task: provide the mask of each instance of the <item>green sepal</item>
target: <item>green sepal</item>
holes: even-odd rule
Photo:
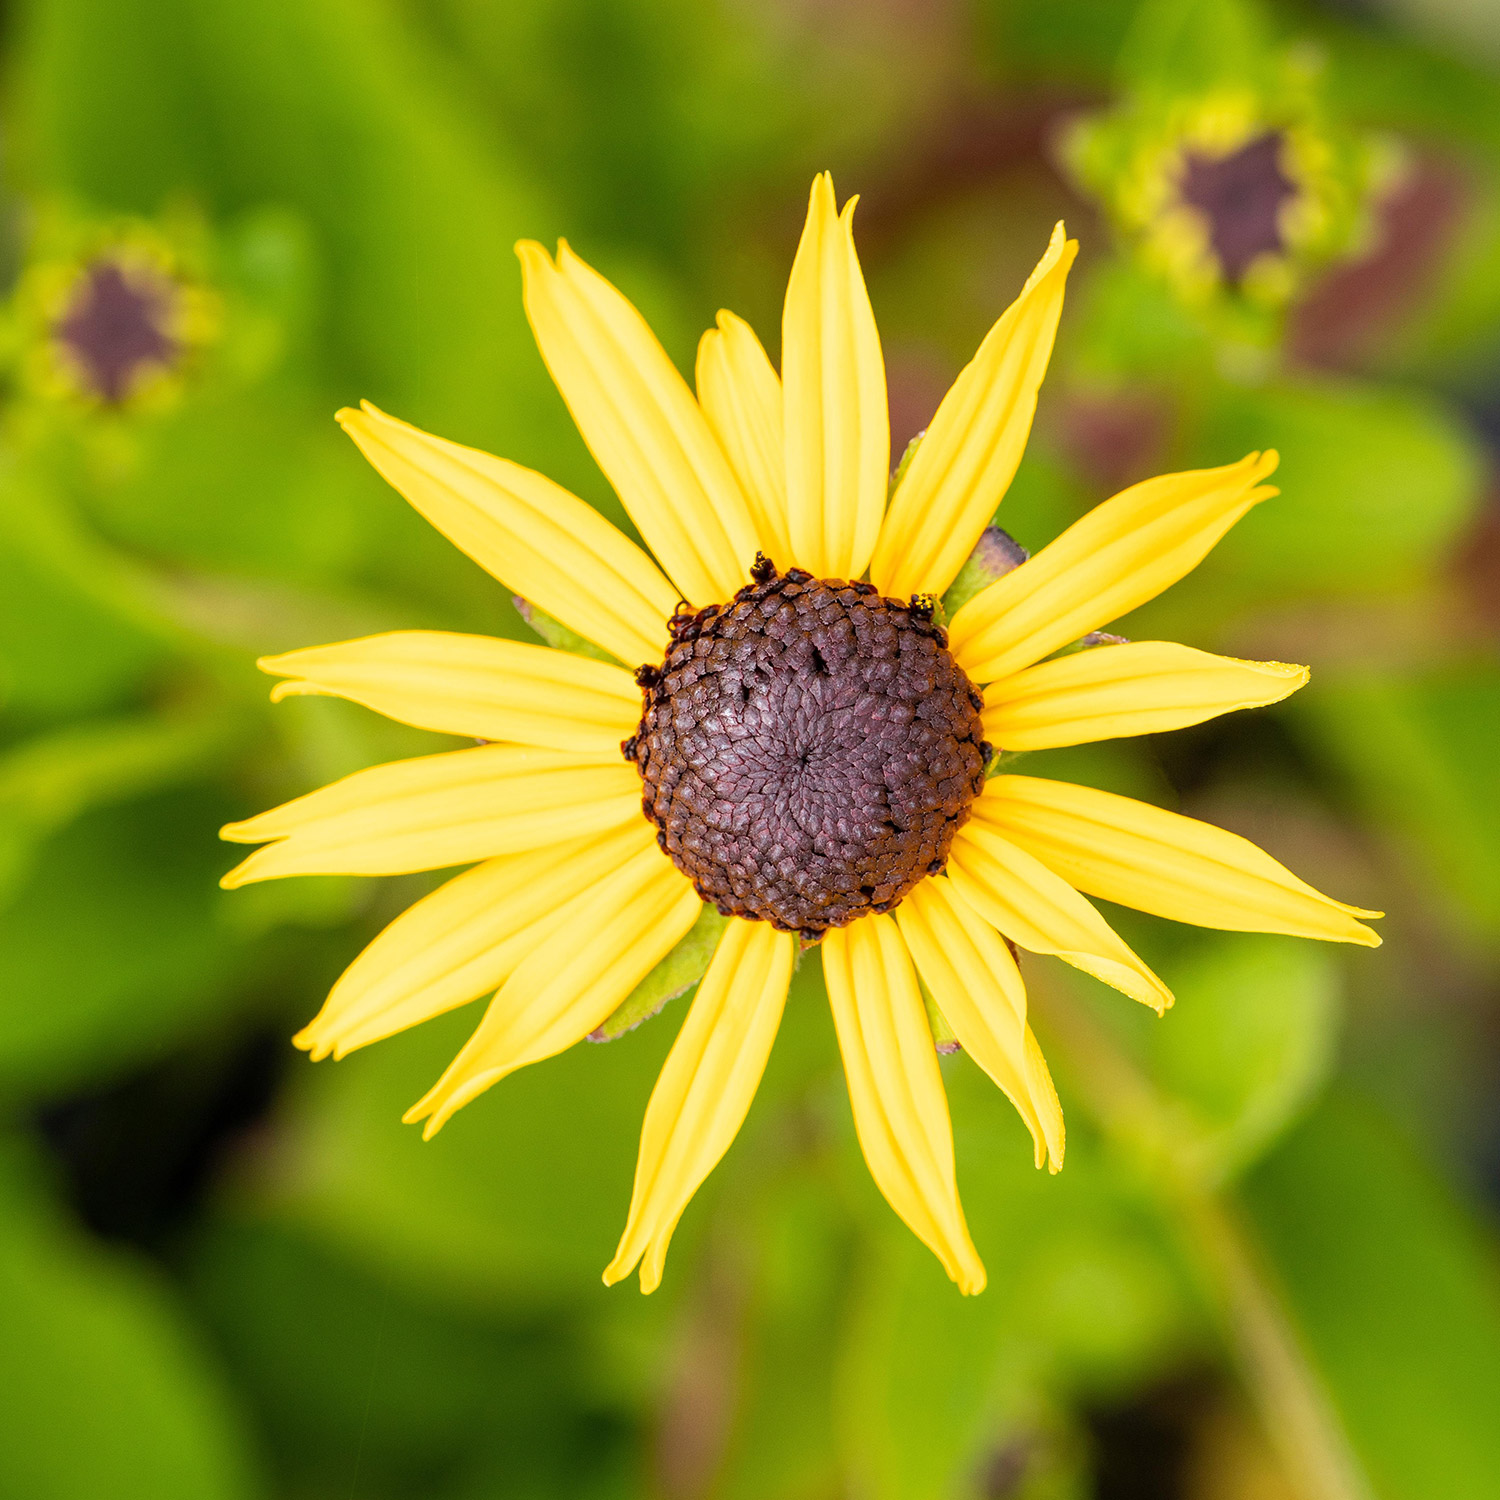
[[[525,622],[549,647],[616,665],[625,665],[616,656],[582,637],[523,597],[518,595],[512,597],[517,611]]]
[[[963,606],[994,581],[994,577],[984,565],[972,554],[961,567],[953,582],[942,598],[941,606],[948,620]]]
[[[1010,535],[991,521],[942,598],[941,607],[946,618],[951,619],[957,611],[991,584],[1020,564],[1028,555]]]
[[[986,779],[1002,773],[1013,771],[1017,762],[1033,752],[1027,751],[1009,751],[1001,748],[991,759],[985,771]]]
[[[917,979],[934,1045],[938,1051],[947,1053],[962,1050],[956,1034],[942,1013],[925,981],[918,974]]]
[[[588,1036],[590,1041],[607,1042],[618,1038],[658,1013],[667,1003],[698,983],[706,972],[728,920],[712,906],[705,904],[694,924],[680,941],[636,987],[609,1018]]]
[[[902,481],[918,448],[926,435],[925,429],[909,441],[895,470],[891,476],[888,487],[888,498],[894,495]]]

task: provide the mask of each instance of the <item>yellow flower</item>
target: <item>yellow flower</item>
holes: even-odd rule
[[[946,635],[931,616],[997,508],[1026,444],[1076,245],[1058,228],[1034,273],[955,383],[888,502],[889,442],[883,359],[850,228],[826,174],[817,178],[785,301],[780,378],[748,325],[725,312],[699,346],[696,399],[631,304],[569,249],[520,245],[527,309],[546,362],[591,449],[656,559],[542,475],[423,433],[368,406],[339,418],[372,463],[420,512],[500,581],[619,663],[502,639],[407,631],[290,653],[260,663],[283,679],[272,695],[332,693],[419,727],[494,742],[371,768],[223,831],[230,840],[263,845],[224,879],[228,886],[293,874],[390,874],[473,864],[392,923],[351,965],[297,1045],[335,1057],[494,991],[476,1032],[408,1119],[433,1132],[455,1111],[515,1069],[567,1049],[597,1029],[695,924],[705,895],[730,917],[647,1108],[629,1220],[606,1282],[639,1269],[643,1291],[657,1286],[674,1225],[743,1122],[777,1031],[800,943],[818,941],[859,1141],[880,1190],[966,1293],[986,1280],[958,1199],[950,1124],[923,987],[963,1048],[1010,1097],[1034,1136],[1037,1164],[1062,1165],[1063,1123],[1010,945],[1060,957],[1160,1011],[1172,996],[1080,892],[1194,924],[1376,944],[1361,911],[1321,896],[1241,837],[1091,788],[986,771],[994,746],[1023,750],[1162,731],[1282,698],[1307,681],[1304,667],[1228,659],[1156,641],[1053,654],[1175,583],[1268,489],[1274,454],[1133,485],[960,607]]]

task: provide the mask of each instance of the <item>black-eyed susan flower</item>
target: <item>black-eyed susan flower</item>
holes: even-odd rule
[[[1148,85],[1141,81],[1113,109],[1077,121],[1062,141],[1064,157],[1081,183],[1098,197],[1146,266],[1169,281],[1184,302],[1229,318],[1228,326],[1244,336],[1256,325],[1245,317],[1278,313],[1320,267],[1363,248],[1371,231],[1369,209],[1372,198],[1398,168],[1392,146],[1349,130],[1325,106],[1316,59],[1304,50],[1279,52],[1265,42],[1244,58],[1222,59],[1225,73],[1212,82],[1178,79],[1167,70]]]
[[[196,220],[182,214],[158,224],[136,219],[95,220],[76,217],[54,206],[40,215],[30,263],[19,282],[6,335],[16,345],[28,386],[46,398],[108,408],[160,405],[175,396],[185,367],[218,330],[220,307],[203,276],[205,230]]]
[[[966,1293],[985,1284],[959,1201],[949,1118],[927,1005],[1012,1100],[1033,1134],[1037,1164],[1062,1165],[1063,1123],[1010,945],[1060,957],[1161,1011],[1171,995],[1082,892],[1197,924],[1374,944],[1357,910],[1319,895],[1247,841],[1203,823],[1081,786],[988,772],[996,747],[1024,750],[1165,730],[1284,697],[1307,680],[1303,667],[1226,659],[1167,642],[1136,642],[1055,655],[1188,573],[1241,515],[1267,496],[1274,455],[1143,482],[1116,496],[961,605],[946,632],[933,615],[1008,488],[1026,442],[1076,246],[1058,229],[1030,280],[957,380],[892,494],[883,360],[845,209],[819,177],[786,295],[779,377],[750,327],[726,312],[700,344],[695,398],[631,304],[569,249],[522,244],[526,305],[547,365],[651,554],[539,473],[426,434],[368,406],[339,418],[377,469],[462,550],[609,660],[509,640],[409,631],[294,652],[261,663],[283,679],[273,694],[333,693],[409,723],[488,743],[365,770],[223,832],[260,847],[224,880],[227,885],[301,873],[387,874],[472,865],[394,921],[351,965],[297,1043],[317,1057],[342,1054],[493,992],[468,1044],[407,1118],[435,1129],[508,1073],[576,1044],[601,1025],[713,904],[728,919],[648,1105],[628,1222],[606,1281],[640,1270],[643,1290],[657,1286],[674,1225],[743,1122],[774,1041],[800,945],[818,943],[860,1145],[880,1190]]]

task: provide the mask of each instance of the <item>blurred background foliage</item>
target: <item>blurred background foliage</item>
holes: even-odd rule
[[[0,508],[0,1495],[36,1500],[471,1500],[541,1496],[759,1500],[1484,1500],[1500,1485],[1500,771],[1500,16],[1486,0],[48,0],[15,0],[4,8]],[[398,1119],[447,1061],[469,1018],[456,1015],[338,1064],[309,1067],[287,1043],[355,951],[426,884],[309,879],[221,894],[218,825],[363,765],[438,745],[347,704],[301,697],[270,711],[255,655],[404,625],[527,634],[507,597],[388,491],[332,426],[333,407],[363,397],[433,430],[544,469],[623,521],[545,376],[522,315],[514,240],[563,234],[640,303],[683,368],[720,304],[749,316],[771,348],[808,180],[825,165],[862,200],[857,229],[888,358],[895,448],[915,433],[1064,216],[1084,244],[1031,449],[1000,519],[1033,549],[1110,491],[1149,473],[1280,448],[1282,498],[1253,512],[1195,575],[1122,629],[1314,665],[1313,685],[1288,704],[1158,739],[1036,755],[1028,769],[1142,795],[1248,833],[1322,888],[1390,912],[1380,953],[1191,931],[1112,912],[1181,998],[1162,1023],[1044,962],[1029,966],[1037,1029],[1054,1060],[1073,1136],[1065,1173],[1039,1176],[1015,1116],[962,1055],[947,1061],[963,1190],[991,1290],[966,1302],[881,1202],[859,1163],[816,965],[804,965],[747,1131],[689,1211],[656,1297],[598,1284],[626,1208],[640,1114],[679,1014],[511,1078],[425,1146]],[[157,333],[118,370],[90,365],[88,332],[125,298]]]

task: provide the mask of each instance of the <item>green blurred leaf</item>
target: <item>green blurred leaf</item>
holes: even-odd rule
[[[1500,760],[1500,668],[1485,660],[1412,675],[1369,671],[1322,679],[1318,692],[1292,705],[1291,721],[1348,775],[1357,800],[1368,821],[1410,849],[1424,877],[1453,898],[1465,919],[1486,934],[1500,933]]]
[[[0,914],[0,1092],[31,1097],[75,1079],[121,1069],[162,1043],[177,1028],[218,1006],[242,979],[233,966],[240,947],[217,915],[225,896],[216,889],[216,877],[228,862],[213,833],[228,812],[220,798],[196,787],[87,813],[47,841],[37,853],[31,880]]]
[[[479,1016],[469,1007],[333,1064],[321,1064],[304,1082],[292,1173],[282,1190],[299,1215],[359,1257],[456,1299],[504,1307],[626,1299],[626,1289],[606,1293],[599,1279],[624,1225],[641,1122],[650,1089],[676,1028],[646,1026],[608,1047],[581,1046],[513,1075],[467,1106],[429,1143],[399,1118],[444,1069]]]
[[[991,65],[1006,73],[1019,73],[1023,78],[1042,77],[1051,82],[1084,83],[1097,88],[1110,76],[1132,19],[1132,8],[1115,0],[986,0],[978,9]]]
[[[1164,280],[1133,259],[1105,260],[1071,297],[1072,333],[1058,352],[1086,377],[1099,382],[1107,389],[1148,381],[1148,391],[1174,378],[1200,382],[1211,379],[1212,348],[1205,329]]]
[[[1126,86],[1165,94],[1188,93],[1215,87],[1242,86],[1264,63],[1270,39],[1263,9],[1253,0],[1142,0],[1119,53],[1118,71]]]
[[[589,1493],[604,1467],[629,1454],[629,1428],[596,1405],[579,1366],[584,1354],[573,1328],[554,1322],[512,1325],[443,1307],[413,1288],[343,1261],[285,1224],[238,1216],[219,1222],[195,1249],[190,1292],[271,1440],[286,1487],[294,1493],[449,1500],[503,1491],[541,1495]]]
[[[1437,401],[1416,392],[1299,380],[1256,388],[1224,387],[1210,394],[1202,426],[1193,441],[1193,459],[1208,465],[1230,462],[1253,450],[1277,448],[1282,460],[1273,480],[1282,494],[1257,507],[1232,530],[1204,567],[1205,587],[1224,577],[1273,597],[1312,592],[1375,594],[1422,583],[1448,554],[1478,505],[1485,470],[1474,440]]]
[[[1286,1128],[1322,1084],[1331,1065],[1339,992],[1335,961],[1323,947],[1297,939],[1241,933],[1213,939],[1172,966],[1172,986],[1179,1002],[1162,1022],[1149,1028],[1149,1056],[1153,1078],[1180,1112],[1179,1128],[1193,1143],[1183,1148],[1209,1180],[1237,1172],[1256,1157]]]
[[[1244,1192],[1253,1222],[1379,1500],[1489,1500],[1500,1463],[1500,1282],[1493,1243],[1438,1178],[1372,1108],[1345,1095],[1333,1096],[1245,1179]]]
[[[1136,1186],[1076,1127],[1070,1134],[1067,1168],[1057,1178],[1033,1169],[1029,1141],[1009,1102],[964,1058],[945,1066],[953,1116],[960,1185],[973,1237],[986,1265],[990,1285],[978,1298],[961,1298],[926,1249],[893,1221],[872,1238],[876,1253],[860,1288],[849,1346],[842,1361],[841,1432],[848,1470],[871,1495],[898,1500],[929,1500],[976,1493],[985,1457],[1040,1419],[1055,1396],[1117,1394],[1172,1359],[1191,1335],[1195,1315],[1182,1271]]]
[[[198,766],[224,745],[226,726],[221,718],[139,718],[80,724],[29,740],[0,757],[0,910],[22,876],[39,842],[92,806],[115,802],[159,788]]]
[[[43,485],[34,470],[10,462],[0,466],[0,708],[24,720],[41,720],[112,706],[127,699],[151,670],[163,664],[174,633],[151,612],[135,571],[85,531]]]
[[[7,1373],[0,1409],[0,1493],[33,1500],[241,1500],[258,1492],[245,1442],[218,1374],[186,1328],[164,1287],[131,1261],[86,1244],[65,1229],[43,1200],[37,1172],[13,1143],[5,1143],[0,1160],[0,1355]]]

